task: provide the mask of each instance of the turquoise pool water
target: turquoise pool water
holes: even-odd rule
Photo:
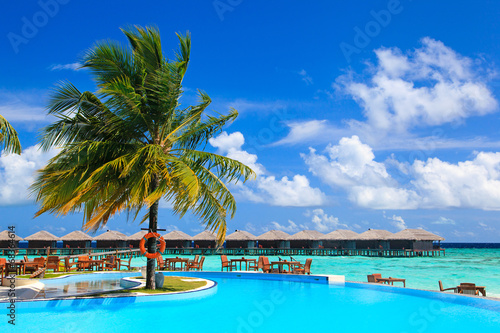
[[[446,249],[446,256],[429,258],[380,258],[358,257],[329,257],[321,256],[313,257],[311,270],[315,274],[324,274],[345,275],[347,281],[367,281],[366,275],[374,273],[381,273],[383,277],[398,277],[406,279],[407,287],[428,290],[438,290],[438,281],[442,280],[444,287],[453,287],[458,285],[462,282],[468,282],[487,287],[488,296],[500,297],[500,249]],[[220,256],[207,256],[204,265],[204,270],[221,271]],[[144,258],[134,258],[133,265],[144,266],[146,262]],[[305,262],[306,257],[294,256],[298,261]],[[269,257],[271,261],[278,260],[278,257]],[[284,260],[290,257],[283,257]],[[237,258],[229,256],[228,258]]]
[[[10,327],[5,319],[0,322],[0,331],[33,332],[137,332],[155,329],[162,331],[177,332],[364,332],[497,332],[500,325],[500,303],[495,301],[405,289],[347,283],[346,286],[285,281],[274,281],[236,278],[218,277],[212,273],[183,273],[183,275],[204,277],[216,281],[218,285],[215,293],[183,300],[169,300],[168,296],[126,297],[111,299],[73,300],[17,303],[16,328]]]

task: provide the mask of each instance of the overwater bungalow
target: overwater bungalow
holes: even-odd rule
[[[326,248],[349,249],[356,249],[356,243],[354,239],[358,235],[355,231],[339,229],[334,231],[327,234],[323,237],[323,246]]]
[[[76,230],[60,238],[63,242],[63,247],[68,248],[89,248],[91,247],[92,237],[85,233],[79,230]]]
[[[204,248],[215,248],[216,246],[217,238],[216,234],[208,230],[206,230],[194,236],[193,237],[192,239],[194,242],[195,247]]]
[[[14,239],[9,236],[13,234],[8,232],[10,231],[5,230],[5,231],[0,232],[0,248],[5,249],[7,249],[13,245],[13,247],[18,248],[19,246],[19,241],[23,240],[24,239],[14,234]]]
[[[357,235],[352,238],[356,243],[356,249],[382,249],[386,250],[390,249],[389,237],[393,236],[393,233],[385,230],[370,229],[358,235]]]
[[[433,249],[433,242],[439,242],[445,239],[444,238],[425,230],[421,229],[405,229],[388,237],[390,244],[391,249],[403,249],[420,250],[424,250],[424,251]]]
[[[163,237],[166,243],[166,247],[169,248],[190,248],[192,243],[193,237],[183,232],[178,230],[174,230],[164,235]]]
[[[271,230],[257,237],[258,246],[264,248],[290,248],[290,242],[288,239],[290,235],[280,230]]]
[[[149,232],[146,230],[141,230],[136,233],[132,235],[127,237],[127,239],[130,246],[131,244],[133,248],[138,248],[139,246],[139,244],[140,240]]]
[[[122,233],[117,231],[107,230],[106,232],[100,235],[93,238],[96,242],[96,248],[123,248],[128,247],[128,237]]]
[[[290,242],[290,248],[318,248],[322,245],[322,241],[325,235],[318,231],[314,230],[303,230],[293,235],[289,236],[287,240]]]
[[[256,248],[255,244],[257,237],[246,231],[238,230],[235,231],[235,232],[225,237],[226,243],[226,248]]]
[[[24,240],[28,241],[28,247],[31,248],[45,248],[49,247],[52,248],[56,248],[57,241],[61,240],[60,239],[60,238],[46,231],[43,230],[24,238]]]

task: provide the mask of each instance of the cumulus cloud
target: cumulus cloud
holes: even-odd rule
[[[313,224],[313,229],[325,233],[341,228],[348,228],[347,224],[342,224],[337,217],[332,216],[334,215],[329,215],[325,213],[323,209],[315,209],[311,211],[307,211],[305,215],[311,217],[311,221]]]
[[[498,111],[498,103],[488,85],[491,75],[483,62],[479,59],[472,59],[461,55],[439,41],[426,37],[421,40],[421,47],[405,52],[396,47],[375,49],[376,64],[368,64],[366,71],[362,74],[351,71],[338,77],[333,85],[336,93],[346,95],[361,106],[364,119],[344,119],[345,126],[336,127],[328,124],[323,120],[302,120],[288,123],[289,131],[288,135],[274,144],[302,144],[312,142],[330,142],[345,136],[357,135],[377,149],[416,149],[423,150],[472,146],[477,148],[486,147],[498,147],[499,143],[484,137],[461,139],[444,138],[433,134],[425,137],[416,137],[415,130],[424,127],[437,126],[449,123],[457,124],[472,116],[481,116]]]
[[[354,136],[350,138],[342,138],[337,145],[329,145],[325,150],[326,155],[316,153],[315,149],[310,149],[309,153],[301,155],[312,173],[317,176],[324,182],[335,188],[340,188],[347,191],[349,199],[361,207],[380,209],[452,208],[477,208],[487,210],[500,210],[500,153],[481,152],[477,153],[474,159],[454,164],[435,158],[430,158],[425,161],[416,160],[411,164],[403,165],[411,179],[408,184],[400,184],[388,173],[386,164],[376,161],[371,147],[361,142],[358,137]],[[390,159],[391,164],[398,163]]]
[[[274,230],[280,230],[288,233],[291,234],[307,229],[307,226],[303,225],[298,225],[294,222],[292,220],[288,220],[288,224],[279,224],[278,222],[274,221],[270,223],[271,228],[269,229]]]
[[[257,162],[257,155],[249,153],[241,148],[245,141],[242,133],[236,132],[230,134],[223,132],[218,137],[210,139],[210,144],[217,149],[219,153],[243,163],[252,168],[257,173],[257,178],[255,182],[247,183],[247,185],[239,184],[236,187],[240,195],[251,201],[266,203],[277,206],[294,206],[301,207],[322,205],[327,202],[326,195],[317,188],[311,187],[309,181],[305,175],[295,175],[291,178],[285,177],[278,179],[267,172],[263,165]]]
[[[32,201],[29,197],[28,192],[28,187],[33,183],[35,171],[45,166],[49,159],[56,155],[56,151],[52,150],[48,152],[43,152],[35,145],[24,150],[22,155],[12,154],[0,156],[0,205],[10,205],[26,203]]]
[[[492,93],[485,83],[480,72],[475,68],[473,59],[462,56],[441,42],[427,37],[422,39],[422,47],[406,54],[397,48],[382,48],[375,51],[378,63],[374,68],[369,78],[363,82],[356,80],[352,74],[345,75],[338,78],[336,87],[349,95],[362,106],[367,123],[362,123],[353,120],[349,123],[354,127],[359,127],[388,132],[404,132],[414,127],[423,125],[432,126],[459,121],[472,116],[483,115],[496,111],[498,104]]]
[[[401,216],[394,215],[390,216],[386,216],[385,213],[386,212],[383,212],[383,216],[390,221],[390,224],[400,231],[408,228],[404,220]]]

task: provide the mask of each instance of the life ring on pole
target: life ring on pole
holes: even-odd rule
[[[139,244],[139,247],[141,254],[145,255],[146,257],[150,259],[154,259],[158,257],[165,251],[166,245],[165,241],[162,236],[158,233],[157,233],[150,232],[145,235],[144,235]],[[159,251],[155,253],[148,253],[145,247],[145,243],[147,239],[152,238],[150,237],[155,237],[160,243]]]

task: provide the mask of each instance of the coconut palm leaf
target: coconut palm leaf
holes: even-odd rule
[[[4,117],[0,115],[0,153],[2,149],[8,153],[12,153],[21,154],[21,145],[19,141],[17,133],[15,130]]]

